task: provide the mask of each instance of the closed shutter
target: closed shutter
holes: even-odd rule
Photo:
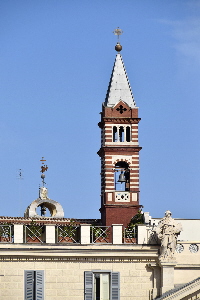
[[[34,294],[34,271],[25,271],[24,277],[25,281],[25,300],[33,300]]]
[[[111,300],[120,300],[120,273],[118,272],[112,272],[111,275]]]
[[[38,270],[36,271],[35,272],[35,290],[36,300],[44,300],[44,271]]]
[[[93,300],[93,272],[85,271],[84,273],[84,277],[85,291],[84,300]]]

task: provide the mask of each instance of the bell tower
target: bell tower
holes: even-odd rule
[[[108,88],[105,101],[102,106],[101,119],[98,125],[101,129],[101,147],[98,153],[101,158],[101,206],[100,210],[101,214],[102,224],[108,226],[112,224],[122,224],[126,226],[134,215],[136,215],[140,207],[139,202],[139,152],[141,149],[138,142],[138,124],[140,120],[138,117],[138,109],[135,102],[120,51],[123,49],[119,42],[118,42],[114,49],[119,53],[117,53]]]

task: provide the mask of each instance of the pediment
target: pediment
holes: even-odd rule
[[[129,105],[125,102],[122,100],[119,101],[119,102],[114,105],[112,109],[114,110],[112,111],[116,111],[114,112],[120,115],[126,115],[131,109]]]

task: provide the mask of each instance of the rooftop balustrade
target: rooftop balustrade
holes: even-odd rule
[[[101,244],[147,244],[156,245],[160,244],[153,226],[150,226],[142,224],[136,226],[130,230],[130,228],[126,228],[119,224],[114,224],[111,226],[94,226],[90,224],[70,225],[57,225],[53,224],[45,225],[33,224],[28,225],[22,224],[8,224],[0,225],[0,244],[7,243],[21,244],[25,243],[52,244]],[[176,251],[178,253],[196,253],[200,251],[200,242],[178,241]]]
[[[75,224],[63,225],[50,224],[48,225],[41,225],[34,222],[28,225],[22,224],[12,224],[0,225],[0,243],[37,243],[42,244],[46,243],[55,244],[67,243],[72,244],[114,244],[133,243],[137,243],[137,236],[138,230],[135,228],[132,230],[124,228],[121,224],[114,224],[111,226],[94,226],[90,224],[86,224],[74,225]]]

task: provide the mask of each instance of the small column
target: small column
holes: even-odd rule
[[[118,124],[117,129],[117,142],[120,142],[120,134],[119,130],[120,128]]]
[[[45,226],[46,238],[46,243],[55,243],[55,225],[51,224]]]
[[[124,142],[126,142],[126,126],[123,126],[124,130]]]
[[[175,261],[169,262],[160,261],[161,273],[161,291],[160,289],[161,295],[166,292],[172,289],[174,289],[174,267],[176,266],[176,262]]]
[[[145,224],[141,224],[137,225],[138,227],[138,231],[137,244],[147,244],[148,241],[147,236],[147,228]]]
[[[90,244],[90,228],[91,224],[80,224],[80,238],[81,244]]]
[[[113,232],[112,243],[115,244],[122,244],[122,232],[123,228],[121,227],[124,225],[120,224],[113,224],[112,227],[112,234]]]
[[[14,243],[23,243],[23,224],[14,224]]]

